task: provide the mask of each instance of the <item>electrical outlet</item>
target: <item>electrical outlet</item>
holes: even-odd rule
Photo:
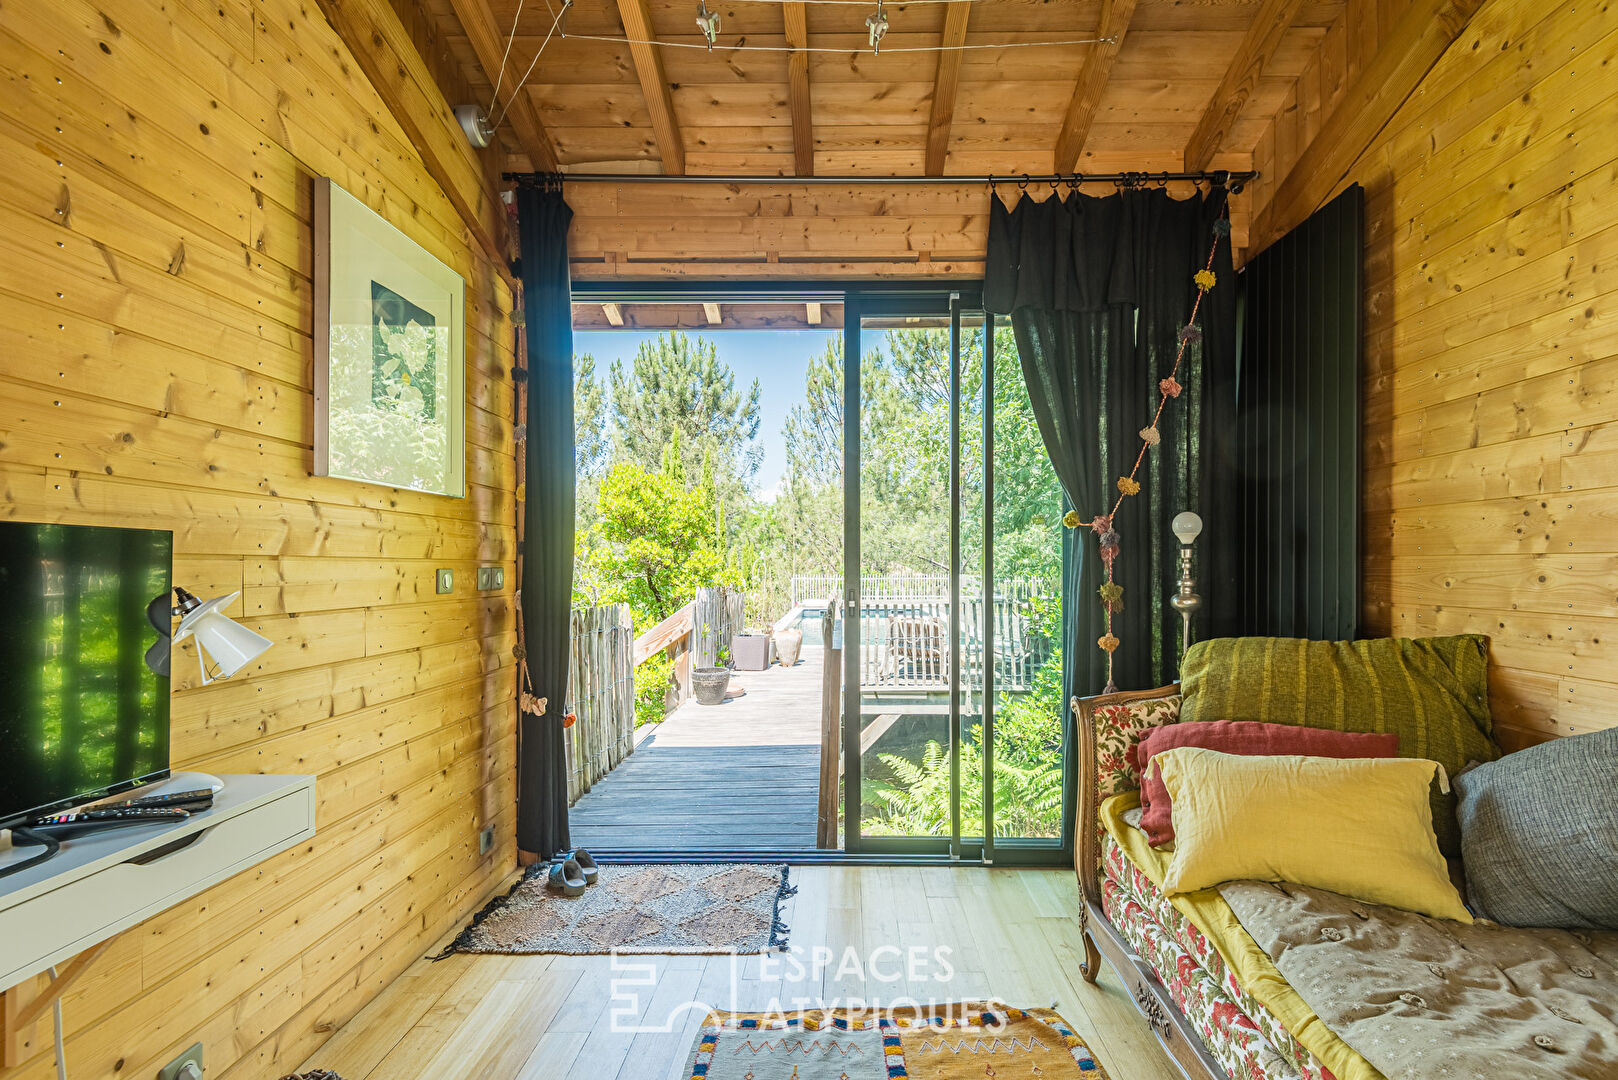
[[[158,1074],[158,1080],[201,1080],[204,1075],[203,1052],[203,1043],[197,1043],[167,1065]]]
[[[441,594],[448,594],[453,592],[454,586],[454,571],[449,568],[438,568],[436,572],[436,593]]]
[[[487,854],[492,848],[494,841],[494,827],[490,825],[481,830],[479,834],[479,854]]]

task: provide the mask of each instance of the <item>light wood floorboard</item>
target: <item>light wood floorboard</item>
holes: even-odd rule
[[[1083,953],[1078,921],[1078,894],[1071,872],[948,867],[798,867],[791,874],[800,891],[783,906],[799,968],[784,957],[674,956],[624,958],[615,973],[611,956],[452,956],[439,962],[418,961],[302,1066],[335,1070],[348,1080],[528,1080],[569,1077],[603,1080],[677,1080],[707,1006],[748,1010],[813,1007],[834,998],[887,1001],[908,996],[923,1001],[993,999],[1029,1008],[1055,1005],[1086,1039],[1115,1080],[1173,1080],[1178,1074],[1154,1041],[1116,977],[1105,966],[1098,986],[1085,985],[1077,970]],[[872,960],[870,951],[884,945],[919,949],[927,964],[907,970],[888,951]],[[814,970],[816,949],[834,959]]]

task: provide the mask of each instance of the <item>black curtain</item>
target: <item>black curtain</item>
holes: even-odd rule
[[[573,355],[567,234],[572,212],[558,190],[525,184],[516,190],[527,348],[526,486],[521,601],[525,648],[534,694],[549,701],[545,716],[519,712],[517,841],[520,849],[547,858],[569,847],[567,785],[562,717],[568,680],[574,536],[574,478]]]
[[[1106,656],[1096,645],[1106,626],[1098,589],[1106,577],[1088,521],[1110,510],[1141,446],[1140,430],[1150,422],[1197,294],[1192,276],[1206,264],[1227,195],[1217,186],[1209,196],[1175,201],[1163,190],[1127,190],[1101,199],[1078,194],[1036,202],[1025,197],[1012,210],[992,198],[985,283],[985,307],[1011,317],[1022,367],[1044,442],[1069,501],[1087,525],[1064,531],[1064,699],[1099,693],[1106,685]],[[1196,545],[1197,592],[1205,599],[1193,638],[1229,634],[1233,624],[1237,556],[1228,519],[1235,507],[1234,433],[1237,369],[1234,284],[1228,236],[1219,236],[1213,268],[1219,280],[1197,313],[1202,339],[1188,348],[1177,379],[1185,389],[1163,412],[1160,446],[1150,449],[1138,475],[1142,492],[1124,500],[1113,524],[1122,540],[1113,575],[1124,588],[1122,612],[1114,616],[1113,633],[1122,641],[1114,659],[1114,680],[1120,689],[1142,689],[1176,681],[1181,622],[1167,601],[1177,574],[1177,544],[1169,524],[1180,510],[1195,510],[1206,528]]]

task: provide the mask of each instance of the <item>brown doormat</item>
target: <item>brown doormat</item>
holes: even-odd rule
[[[759,953],[786,947],[788,930],[780,919],[780,902],[797,892],[788,882],[789,866],[778,864],[694,864],[601,866],[599,880],[581,896],[569,898],[546,888],[547,866],[534,866],[506,896],[496,899],[479,912],[445,952],[524,954],[686,953],[690,954]]]

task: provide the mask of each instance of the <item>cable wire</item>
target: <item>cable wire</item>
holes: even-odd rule
[[[522,76],[513,88],[512,93],[506,104],[490,124],[491,129],[496,128],[509,110],[552,38],[569,8],[571,0],[567,1],[559,11],[553,13],[553,22],[544,40]],[[512,38],[514,39],[517,25],[513,24]]]
[[[746,51],[750,52],[839,54],[862,53],[869,50],[818,46],[794,47],[738,44],[734,45],[696,43],[597,35],[571,34],[564,32],[561,36],[565,39],[623,44],[692,49],[716,52]],[[964,43],[956,45],[898,46],[881,48],[875,55],[885,55],[891,53],[936,53],[981,50],[1104,44],[1116,43],[1115,37],[1096,38],[996,43]]]
[[[524,0],[519,0],[513,20],[512,30],[509,34],[502,56],[500,68],[494,85],[490,103],[486,111],[491,112],[498,100],[498,93],[503,79],[503,75],[520,20]]]
[[[56,1063],[56,1071],[58,1080],[67,1080],[67,1071],[66,1067],[61,996],[57,995],[53,1003],[54,1035],[54,1044]],[[55,967],[51,966],[48,970],[53,983],[57,980],[58,974]]]

